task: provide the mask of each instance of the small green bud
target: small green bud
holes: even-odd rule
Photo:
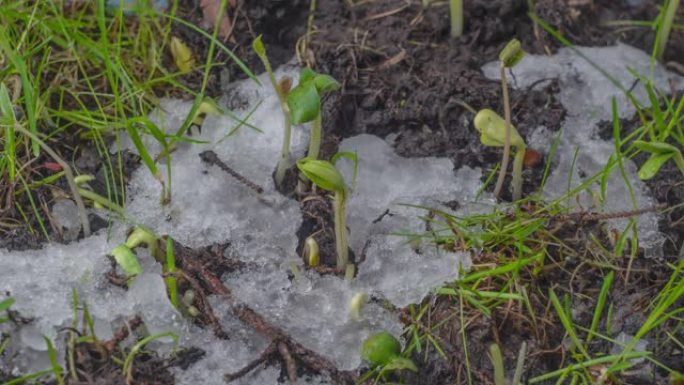
[[[74,178],[74,182],[78,187],[95,179],[95,177],[91,175],[85,174],[83,175],[79,175],[75,177]]]
[[[262,35],[259,35],[253,40],[252,47],[255,52],[259,57],[263,57],[266,55],[265,51],[265,47],[262,41]]]
[[[111,253],[118,265],[120,266],[127,276],[132,276],[137,275],[142,273],[142,269],[134,252],[130,248],[125,245],[118,245]]]
[[[313,236],[310,236],[306,238],[303,251],[303,257],[304,261],[308,266],[313,267],[320,265],[320,258],[319,247],[317,242]]]
[[[187,306],[191,306],[194,302],[195,297],[195,293],[194,290],[190,289],[186,291],[185,291],[182,299],[183,303]]]
[[[505,143],[506,133],[506,123],[504,119],[500,117],[497,113],[489,109],[481,109],[476,115],[474,119],[474,126],[481,134],[481,142],[486,146],[499,147],[503,147]],[[514,126],[511,124],[510,142],[513,147],[520,149],[525,147],[525,142],[519,134]]]
[[[358,321],[361,319],[361,313],[368,299],[368,295],[364,292],[360,292],[356,294],[351,300],[349,305],[349,309],[350,315],[353,320]]]
[[[372,367],[385,366],[401,353],[401,345],[397,339],[389,332],[383,331],[371,336],[365,340],[361,348],[361,354],[362,358],[370,363]]]
[[[189,315],[194,318],[195,317],[199,316],[200,313],[198,309],[194,306],[189,306],[187,309],[188,315]]]
[[[333,164],[327,161],[312,159],[307,157],[297,161],[297,166],[304,175],[319,187],[332,192],[340,192],[344,193],[346,187],[342,174],[337,170]]]
[[[522,49],[520,41],[517,39],[512,39],[503,49],[500,53],[499,58],[504,67],[511,68],[518,64],[523,58],[525,53]]]

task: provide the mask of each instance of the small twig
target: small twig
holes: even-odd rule
[[[277,341],[274,341],[255,359],[242,368],[238,371],[233,373],[225,374],[224,377],[224,381],[227,383],[231,382],[244,376],[254,369],[259,365],[264,362],[272,355],[276,352],[278,345]]]
[[[119,344],[129,336],[131,332],[141,326],[143,322],[140,316],[135,316],[134,318],[127,322],[116,332],[112,338],[104,342],[102,345],[109,353],[113,352],[117,345]]]
[[[199,154],[200,158],[205,162],[211,165],[215,165],[217,166],[248,187],[253,190],[258,194],[261,194],[265,191],[262,187],[249,180],[234,170],[217,157],[217,155],[214,151],[208,150]]]
[[[283,359],[285,363],[288,376],[291,384],[293,385],[297,383],[297,376],[296,365],[294,360],[287,346],[284,342],[278,342],[277,344],[280,355]]]

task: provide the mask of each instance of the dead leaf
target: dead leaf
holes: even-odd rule
[[[229,38],[232,32],[232,24],[228,16],[227,12],[225,12],[221,15],[219,15],[222,0],[200,0],[200,6],[203,12],[203,16],[201,26],[206,29],[212,29],[216,24],[217,17],[220,17],[220,19],[218,35],[221,40],[225,40]],[[228,0],[227,8],[234,8],[237,4],[237,0]]]
[[[183,41],[176,37],[172,37],[170,43],[170,49],[176,65],[182,73],[186,73],[191,71],[195,64],[194,58],[190,49]]]

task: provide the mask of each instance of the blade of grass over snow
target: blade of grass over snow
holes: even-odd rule
[[[211,71],[224,63],[216,61],[219,52],[233,62],[248,76],[256,81],[256,77],[232,51],[217,39],[216,33],[209,33],[176,15],[178,4],[173,1],[170,10],[163,13],[142,7],[131,17],[116,9],[105,10],[105,0],[86,2],[71,2],[7,0],[0,3],[0,55],[7,60],[0,72],[0,82],[6,90],[0,99],[0,124],[5,128],[0,136],[0,172],[8,174],[7,182],[31,187],[23,190],[1,185],[15,192],[10,203],[14,206],[33,206],[32,212],[24,212],[22,219],[26,228],[30,228],[45,218],[38,205],[28,203],[37,199],[41,186],[57,183],[59,178],[50,180],[34,170],[40,165],[31,162],[43,151],[35,138],[41,139],[70,161],[76,159],[83,148],[92,147],[103,161],[103,180],[109,201],[121,206],[125,200],[122,154],[109,155],[111,141],[119,142],[119,137],[124,130],[133,138],[151,137],[160,142],[166,155],[183,136],[162,136],[162,129],[139,123],[156,107],[160,98],[174,92],[193,96],[198,101],[204,100]],[[192,71],[202,74],[198,86],[187,85],[183,74],[163,60],[167,56],[173,25],[182,26],[206,41],[210,49],[204,63]],[[150,154],[143,140],[134,140],[137,150],[144,159],[144,164],[155,177],[159,175],[156,154]],[[20,134],[15,127],[26,129],[32,136]],[[170,173],[170,162],[166,162],[167,180]]]

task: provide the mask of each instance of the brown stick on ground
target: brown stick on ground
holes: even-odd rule
[[[354,384],[358,376],[352,372],[339,370],[331,360],[303,346],[284,331],[266,320],[247,305],[237,302],[228,287],[223,284],[219,277],[212,272],[202,260],[202,256],[197,252],[174,241],[174,252],[177,266],[187,274],[192,274],[200,284],[205,296],[213,294],[222,297],[231,305],[231,313],[240,320],[271,340],[274,347],[282,358],[291,381],[296,379],[296,373],[295,360],[299,361],[311,370],[318,373],[328,372],[333,380],[341,384]],[[244,368],[235,373],[226,375],[228,379],[233,380],[248,373],[262,361],[254,360]],[[165,254],[165,242],[159,242],[159,246]],[[268,349],[261,356],[265,357],[273,352]]]

